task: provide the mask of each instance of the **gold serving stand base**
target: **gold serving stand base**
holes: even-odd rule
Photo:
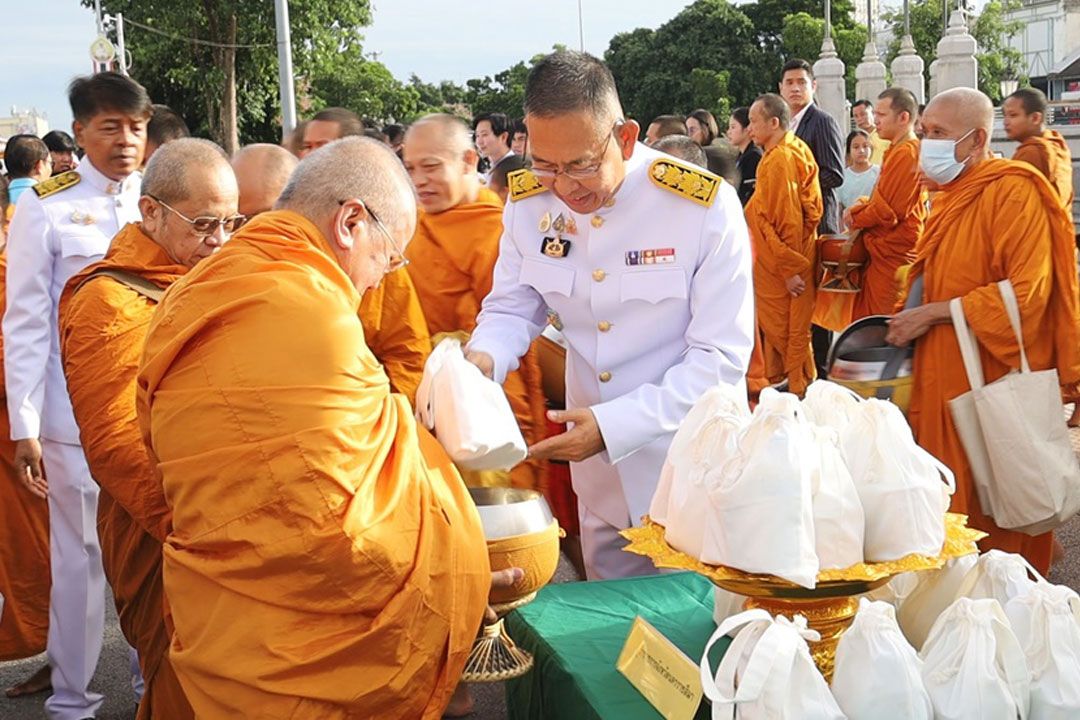
[[[722,589],[747,597],[744,609],[761,608],[773,615],[804,615],[810,628],[820,633],[820,641],[810,643],[811,654],[826,680],[832,680],[837,644],[854,619],[858,606],[858,596],[882,586],[897,574],[939,569],[950,559],[979,552],[976,543],[987,534],[966,526],[966,515],[946,513],[946,539],[941,553],[935,557],[910,555],[896,561],[877,563],[862,563],[840,570],[827,570],[819,573],[816,588],[809,589],[771,575],[747,573],[730,567],[708,565],[667,545],[664,527],[646,517],[642,526],[625,530],[620,533],[630,542],[624,550],[652,559],[657,568],[697,571]]]

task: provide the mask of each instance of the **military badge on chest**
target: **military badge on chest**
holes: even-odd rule
[[[543,237],[540,250],[543,255],[553,258],[565,258],[569,253],[572,244],[570,240],[564,238],[563,235],[574,235],[577,231],[576,223],[572,217],[568,219],[561,213],[553,219],[549,213],[545,213],[539,223],[538,229],[543,233],[553,232],[555,236],[547,236]]]

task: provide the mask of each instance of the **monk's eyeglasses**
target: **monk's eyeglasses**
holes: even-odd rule
[[[554,180],[560,175],[579,181],[591,179],[598,174],[603,164],[603,156],[612,140],[625,121],[619,118],[614,124],[610,132],[604,141],[603,146],[593,155],[602,158],[590,166],[582,167],[561,169],[543,164],[534,162],[531,169],[533,174],[540,180]]]
[[[226,234],[230,235],[240,228],[247,220],[246,216],[239,214],[223,218],[204,216],[190,218],[153,195],[148,195],[167,210],[171,212],[190,225],[195,233],[201,237],[208,237],[214,234],[220,226]]]
[[[409,259],[405,257],[403,248],[401,248],[393,236],[381,221],[371,207],[365,201],[360,200],[368,215],[374,222],[376,226],[386,239],[388,248],[392,249],[394,256],[390,252],[386,252],[386,269],[383,274],[388,274],[406,267],[410,263]],[[344,205],[346,200],[339,200],[339,205]]]

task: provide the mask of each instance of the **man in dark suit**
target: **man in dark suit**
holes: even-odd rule
[[[840,231],[840,211],[836,190],[843,183],[845,166],[842,136],[836,121],[828,114],[817,107],[813,102],[816,83],[811,65],[803,59],[792,59],[784,64],[779,87],[780,93],[791,109],[791,130],[810,147],[819,168],[819,181],[823,204],[823,214],[819,226],[819,234],[834,234]],[[814,324],[812,331],[812,345],[819,376],[824,378],[827,374],[826,362],[832,334],[827,330]]]

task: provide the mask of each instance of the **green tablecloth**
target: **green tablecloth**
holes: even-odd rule
[[[507,616],[508,632],[520,646],[534,654],[536,665],[529,674],[507,683],[507,702],[510,720],[651,720],[661,717],[615,667],[635,615],[643,617],[696,662],[716,627],[713,621],[713,585],[693,572],[612,581],[550,585],[540,591],[536,600]],[[717,642],[714,660],[727,648],[728,640]],[[699,710],[698,718],[708,718],[707,700]]]

